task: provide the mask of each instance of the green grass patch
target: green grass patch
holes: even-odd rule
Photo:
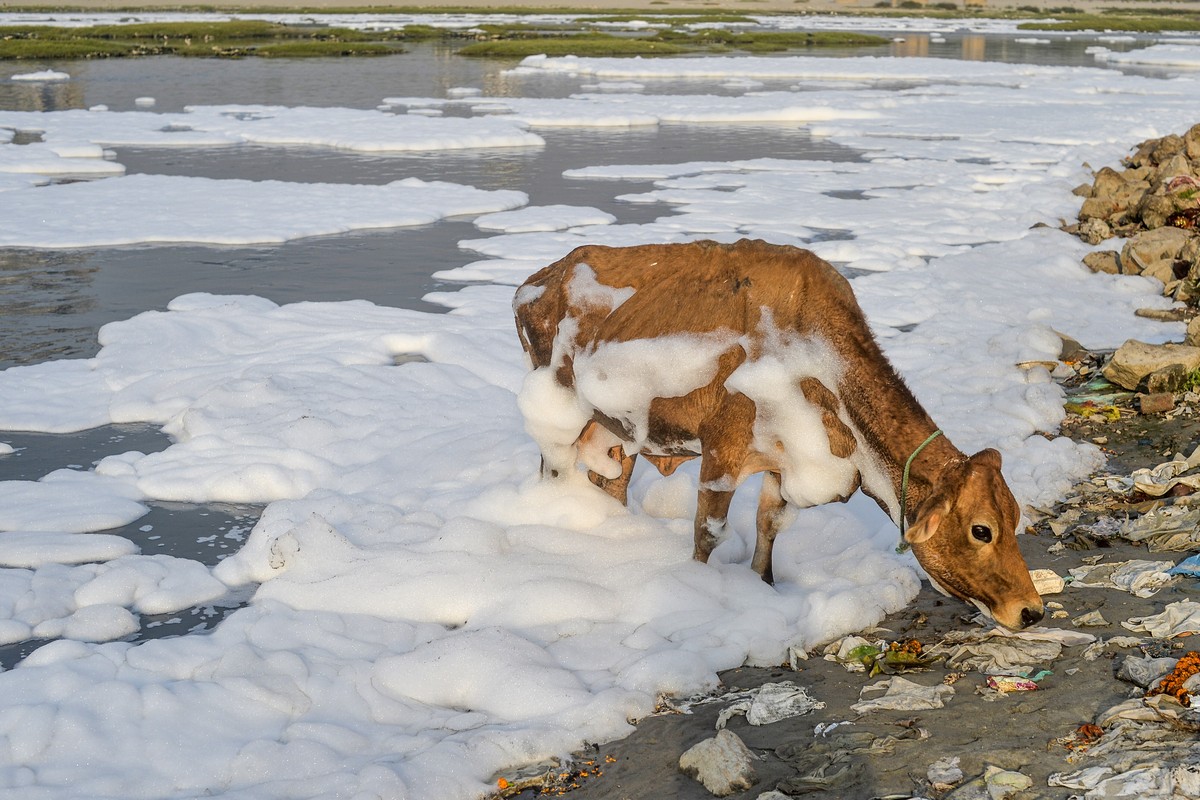
[[[623,37],[600,33],[547,36],[545,31],[507,31],[507,36],[498,40],[471,44],[457,51],[463,56],[517,58],[541,54],[556,56],[568,55],[585,56],[646,56],[725,52],[732,50],[761,53],[820,46],[876,46],[888,44],[888,39],[864,34],[836,32],[763,32],[759,33],[707,30],[692,32],[673,29],[661,31],[648,37]]]
[[[514,39],[483,42],[467,45],[457,51],[459,55],[475,57],[521,58],[534,55],[544,54],[552,56],[574,55],[579,56],[593,56],[674,55],[689,52],[689,48],[668,42],[650,39],[630,38],[589,34],[551,38]]]
[[[288,26],[256,20],[236,20],[225,22],[154,23],[63,28],[50,26],[18,26],[0,27],[0,59],[44,60],[142,56],[163,54],[197,57],[304,57],[385,55],[403,52],[397,42],[404,38],[404,32],[370,33],[348,29],[317,26]]]
[[[839,46],[844,47],[886,45],[889,40],[885,38],[866,34],[843,32],[739,32],[716,30],[706,30],[691,34],[687,34],[688,38],[682,39],[671,36],[672,40],[679,42],[690,41],[695,45],[735,49],[750,52],[779,52],[798,48]]]
[[[684,25],[710,23],[735,24],[737,23],[756,24],[756,20],[747,16],[720,12],[706,15],[701,12],[690,11],[685,13],[673,13],[665,11],[657,11],[649,13],[625,13],[577,18],[576,22],[580,24],[617,24],[641,21],[656,24]]]

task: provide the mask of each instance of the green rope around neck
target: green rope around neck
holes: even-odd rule
[[[896,548],[896,553],[903,553],[909,550],[910,546],[905,537],[907,526],[906,512],[908,483],[911,466],[916,457],[935,439],[943,433],[939,428],[926,438],[913,452],[906,461],[903,471],[900,498],[900,518],[899,522],[900,542]]]

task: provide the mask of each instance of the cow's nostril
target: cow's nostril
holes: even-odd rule
[[[1043,619],[1044,613],[1043,609],[1039,608],[1037,609],[1026,607],[1021,611],[1021,619],[1023,627],[1028,627],[1035,624]]]

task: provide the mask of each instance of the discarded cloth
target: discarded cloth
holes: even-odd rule
[[[1177,453],[1172,460],[1160,464],[1154,467],[1135,470],[1130,476],[1135,489],[1153,497],[1161,497],[1177,485],[1183,484],[1194,489],[1200,489],[1200,473],[1188,474],[1200,464],[1200,447],[1197,447],[1189,457]]]
[[[1174,562],[1167,561],[1131,560],[1123,562],[1103,563],[1072,568],[1069,571],[1072,577],[1074,586],[1097,588],[1117,588],[1141,598],[1147,598],[1152,596],[1165,586],[1176,581],[1175,577],[1168,574],[1167,570],[1174,566]]]
[[[763,725],[773,723],[783,719],[802,715],[816,709],[823,709],[826,704],[813,698],[806,689],[785,680],[785,682],[765,684],[755,689],[733,695],[736,701],[720,712],[716,725],[718,730],[723,729],[731,717],[744,714],[751,725]]]
[[[1190,632],[1200,632],[1200,604],[1189,600],[1184,600],[1167,605],[1160,614],[1132,618],[1121,623],[1125,628],[1137,632],[1144,632],[1155,638],[1167,638]]]
[[[940,652],[947,652],[947,664],[954,668],[973,669],[987,674],[1008,673],[1022,669],[1030,669],[1036,665],[1051,662],[1060,656],[1063,646],[1087,645],[1095,641],[1096,637],[1085,632],[1043,627],[1037,627],[1015,632],[995,628],[983,631],[957,632],[947,636],[945,641],[929,651],[931,655]]]
[[[926,687],[899,676],[894,676],[862,688],[859,698],[882,691],[886,692],[882,696],[864,699],[852,705],[851,709],[861,714],[879,710],[920,710],[940,708],[955,694],[954,687],[942,684]]]
[[[1005,800],[1032,787],[1033,783],[1031,778],[1021,773],[1002,769],[993,765],[988,765],[983,774],[964,784],[947,796],[948,800]]]
[[[1200,508],[1181,506],[1163,506],[1126,521],[1121,526],[1119,536],[1132,542],[1145,544],[1151,552],[1174,551],[1187,551],[1196,549],[1200,542]]]

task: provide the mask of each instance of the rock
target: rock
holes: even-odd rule
[[[1150,374],[1146,380],[1147,394],[1172,394],[1183,389],[1187,373],[1180,364],[1171,364]]]
[[[1184,344],[1191,346],[1200,346],[1200,315],[1188,322]]]
[[[1122,210],[1111,196],[1091,197],[1084,200],[1078,216],[1082,220],[1097,219],[1106,220],[1115,215]]]
[[[1158,229],[1164,226],[1168,217],[1178,209],[1176,202],[1172,197],[1160,191],[1159,193],[1148,193],[1144,195],[1135,210],[1135,215],[1147,229]]]
[[[1177,279],[1175,272],[1175,259],[1162,259],[1146,264],[1143,268],[1141,274],[1145,277],[1156,279],[1166,287],[1171,288],[1169,285],[1174,283]]]
[[[729,730],[722,730],[713,738],[702,741],[688,750],[679,759],[679,770],[697,780],[713,795],[722,797],[751,788],[758,780],[754,764],[755,758],[740,738]]]
[[[1106,197],[1114,195],[1122,190],[1127,181],[1124,175],[1109,167],[1105,167],[1096,172],[1089,196],[1094,197]]]
[[[1060,361],[1069,362],[1073,362],[1078,360],[1087,356],[1089,351],[1077,340],[1070,336],[1057,331],[1053,331],[1059,338],[1061,343],[1058,357]]]
[[[1169,308],[1165,309],[1157,308],[1140,308],[1135,310],[1135,316],[1162,322],[1180,322],[1188,320],[1192,318],[1193,312],[1180,308]]]
[[[1155,172],[1153,182],[1155,184],[1166,183],[1172,178],[1179,176],[1192,176],[1192,164],[1180,151],[1161,164]]]
[[[1121,265],[1119,254],[1115,251],[1100,251],[1089,253],[1083,257],[1083,263],[1094,272],[1110,274],[1120,274],[1121,270]]]
[[[1092,218],[1084,221],[1079,227],[1078,235],[1081,239],[1089,244],[1095,245],[1113,236],[1110,225],[1102,219],[1096,218]]]
[[[1147,376],[1156,371],[1172,364],[1180,364],[1187,374],[1200,367],[1200,347],[1173,344],[1153,345],[1131,339],[1120,346],[1102,372],[1106,379],[1127,389],[1136,390]]]
[[[1123,272],[1127,274],[1140,274],[1155,262],[1168,261],[1172,263],[1178,259],[1192,236],[1188,232],[1177,228],[1159,228],[1138,233],[1127,241],[1121,252],[1120,258]]]
[[[1167,413],[1174,409],[1175,403],[1173,393],[1165,393],[1143,394],[1138,395],[1139,410],[1143,415]]]
[[[1200,160],[1200,122],[1191,128],[1184,136],[1185,148],[1185,153],[1189,159],[1195,162]]]

